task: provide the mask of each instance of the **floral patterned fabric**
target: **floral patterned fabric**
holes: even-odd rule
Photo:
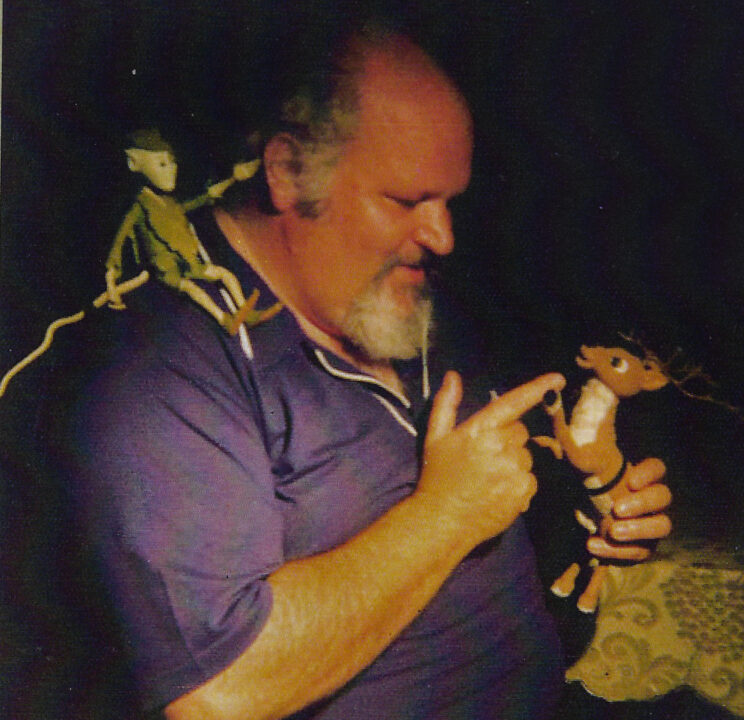
[[[705,698],[722,706],[734,714],[744,717],[744,554],[700,541],[663,542],[652,561],[629,567],[611,567],[601,594],[595,637],[582,658],[565,673],[567,681],[580,681],[589,692],[611,701],[651,699],[684,685],[691,686]]]

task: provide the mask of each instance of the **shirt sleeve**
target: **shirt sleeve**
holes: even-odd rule
[[[259,408],[249,386],[219,350],[211,356],[200,341],[192,338],[166,350],[129,350],[126,361],[106,369],[87,387],[84,400],[74,415],[69,449],[78,497],[85,510],[86,525],[99,556],[104,580],[121,621],[125,642],[131,652],[135,677],[148,708],[162,706],[208,680],[236,659],[257,636],[271,611],[271,595],[266,576],[283,563],[283,519],[275,501],[272,470],[261,429]]]

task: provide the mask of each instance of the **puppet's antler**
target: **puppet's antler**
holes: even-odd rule
[[[687,397],[716,405],[732,413],[744,423],[744,409],[714,396],[714,390],[718,385],[709,373],[705,371],[703,367],[686,361],[682,349],[677,346],[668,359],[664,360],[657,354],[651,350],[636,336],[632,333],[627,334],[618,333],[620,337],[642,350],[646,359],[655,363],[673,386],[681,393]],[[701,389],[690,389],[693,383]]]

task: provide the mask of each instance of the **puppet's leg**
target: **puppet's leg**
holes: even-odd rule
[[[120,283],[116,287],[120,296],[132,291],[145,283],[149,278],[149,273],[147,270],[143,270],[135,277]],[[109,301],[109,293],[106,291],[97,297],[93,302],[93,306],[96,308],[100,308]]]
[[[577,601],[577,607],[581,612],[588,613],[594,613],[597,607],[600,592],[609,567],[603,564],[598,564],[594,569],[592,576],[586,588]]]
[[[178,289],[186,294],[199,305],[216,319],[220,325],[229,331],[232,316],[221,309],[217,305],[208,294],[193,282],[187,279],[182,279],[178,285]]]
[[[233,273],[220,265],[208,264],[204,270],[204,276],[211,281],[221,281],[228,291],[234,301],[236,308],[240,309],[244,305],[246,301],[239,282]]]
[[[580,571],[580,567],[578,563],[572,563],[559,578],[555,580],[551,587],[551,592],[559,597],[568,597],[573,591],[575,586],[575,582]]]
[[[258,299],[259,292],[256,288],[246,302],[244,298],[241,286],[235,275],[222,266],[210,264],[205,268],[204,275],[207,279],[221,281],[232,298],[237,309],[227,330],[231,335],[235,334],[244,322],[251,328],[271,318],[280,311],[283,306],[279,301],[265,310],[254,310]]]
[[[551,450],[556,458],[557,459],[562,459],[563,455],[563,450],[559,442],[554,438],[547,436],[536,436],[531,439],[539,446],[547,448]]]

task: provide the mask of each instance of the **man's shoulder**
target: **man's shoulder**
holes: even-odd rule
[[[118,401],[128,405],[135,400],[145,401],[158,391],[158,385],[183,385],[199,381],[225,386],[224,392],[232,392],[239,379],[235,376],[246,367],[234,361],[239,351],[212,318],[182,296],[153,281],[125,296],[126,310],[115,311],[106,307],[88,311],[80,322],[58,329],[48,351],[13,379],[2,402],[4,410],[18,415],[23,407],[37,406],[41,413],[47,411],[64,416],[77,412],[83,403],[92,398],[106,398],[112,406]]]

